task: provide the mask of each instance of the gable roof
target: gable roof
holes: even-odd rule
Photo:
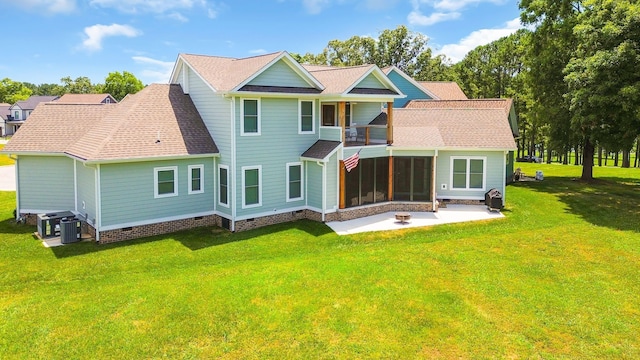
[[[434,94],[436,99],[443,100],[464,100],[468,99],[462,90],[456,82],[432,81],[422,81],[418,83],[425,89],[431,93]]]
[[[106,103],[106,99],[108,98],[110,103],[118,103],[110,94],[63,94],[60,98],[55,101],[59,103],[78,104],[95,104]]]
[[[324,94],[349,94],[392,95],[397,96],[402,94],[400,90],[396,87],[376,65],[366,65],[339,67],[323,65],[313,65],[303,64],[302,66],[325,86]],[[372,74],[387,88],[383,89],[374,89],[358,87],[359,83],[371,74]]]
[[[18,106],[21,110],[31,110],[35,109],[38,104],[42,102],[47,102],[56,100],[59,96],[31,96],[26,100],[18,101],[10,107]]]
[[[308,149],[300,156],[304,158],[323,161],[326,162],[329,156],[339,148],[342,143],[340,141],[318,140]]]
[[[505,119],[505,112],[501,109],[412,109],[400,108],[394,110],[394,140],[393,147],[406,148],[471,149],[482,149],[515,150],[516,146],[509,124]]]
[[[310,88],[314,88],[322,90],[322,85],[293,59],[287,52],[282,51],[280,52],[245,58],[233,58],[214,56],[187,54],[180,54],[173,71],[171,78],[171,82],[175,82],[177,78],[177,74],[182,63],[186,63],[192,69],[206,82],[216,91],[226,92],[238,90],[279,60],[283,60],[308,83]]]
[[[513,100],[509,98],[499,98],[497,99],[474,99],[452,100],[425,100],[419,99],[408,101],[404,108],[418,108],[441,109],[503,109],[508,115],[513,105]]]
[[[3,152],[18,153],[30,152],[63,153],[90,162],[123,161],[185,156],[190,155],[208,155],[217,154],[218,150],[189,96],[184,94],[179,85],[153,84],[146,87],[138,93],[117,104],[72,104],[48,103],[40,105],[6,146]]]

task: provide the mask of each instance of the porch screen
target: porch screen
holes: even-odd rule
[[[430,201],[431,171],[431,158],[425,157],[395,157],[393,166],[394,174],[394,196],[394,200],[401,201]]]
[[[360,159],[357,167],[346,174],[346,186],[345,190],[346,202],[346,207],[351,207],[381,202],[388,201],[388,196],[389,162],[388,158],[371,158],[367,159]]]

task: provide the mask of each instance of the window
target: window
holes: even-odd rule
[[[314,133],[314,101],[302,101],[302,99],[299,103],[299,133]]]
[[[485,190],[485,165],[486,163],[485,158],[477,157],[470,157],[466,158],[458,157],[453,157],[451,160],[451,169],[452,167],[451,179],[452,189],[461,190]]]
[[[261,202],[262,198],[261,193],[261,166],[257,166],[253,167],[242,167],[243,196],[243,208],[256,207],[261,206]]]
[[[189,172],[188,175],[189,187],[188,194],[198,194],[204,192],[204,165],[191,165],[187,167]]]
[[[303,188],[302,163],[288,163],[287,166],[286,180],[287,186],[287,193],[286,200],[290,201],[303,200]]]
[[[14,119],[19,120],[20,118],[20,112],[18,111],[14,111]]]
[[[174,196],[178,196],[178,181],[177,174],[178,170],[176,165],[171,167],[166,167],[154,168],[154,198],[160,198]]]
[[[241,106],[241,135],[260,135],[260,101],[257,99],[242,99]]]
[[[219,175],[219,203],[224,206],[229,206],[229,173],[228,166],[224,165],[219,165],[218,173]]]

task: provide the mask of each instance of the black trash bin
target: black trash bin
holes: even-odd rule
[[[80,241],[81,237],[81,227],[80,220],[73,218],[65,218],[60,221],[60,231],[61,243],[64,244],[72,243]]]
[[[485,193],[485,205],[491,210],[499,210],[503,208],[503,202],[502,195],[500,191],[494,188]]]

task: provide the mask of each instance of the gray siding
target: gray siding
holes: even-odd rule
[[[206,212],[213,212],[214,204],[213,158],[196,158],[183,160],[147,162],[101,165],[100,171],[101,201],[101,226],[109,226],[142,222],[153,223],[155,219],[159,219]],[[154,198],[154,167],[178,166],[178,196],[159,198]],[[204,165],[204,194],[188,194],[188,165],[200,165]]]
[[[308,206],[318,209],[322,209],[322,191],[323,187],[322,182],[322,167],[313,162],[308,161],[304,163],[307,168],[307,180],[306,185],[308,197],[308,201],[307,202]]]
[[[357,88],[369,88],[382,89],[386,89],[387,87],[378,80],[373,74],[369,74],[368,76],[364,78],[361,82],[356,85]]]
[[[388,76],[389,78],[403,94],[407,95],[407,98],[395,99],[394,102],[394,107],[403,107],[408,101],[416,99],[433,99],[424,92],[395,71],[392,71]]]
[[[377,102],[359,102],[352,106],[352,124],[354,121],[358,125],[367,125],[377,116],[381,113],[381,103]]]
[[[504,179],[503,174],[505,170],[505,157],[503,152],[498,151],[490,152],[486,151],[482,152],[464,151],[440,151],[438,155],[437,164],[437,168],[436,187],[437,197],[445,199],[449,197],[476,199],[484,199],[485,192],[493,188],[498,188],[504,195]],[[451,190],[450,176],[451,176],[451,156],[475,156],[486,157],[486,182],[484,190],[463,191],[457,190]],[[448,189],[442,189],[442,184],[446,184]]]
[[[312,87],[304,80],[290,67],[282,60],[280,60],[248,83],[250,85],[273,86],[302,87]]]
[[[316,132],[312,134],[298,134],[298,98],[261,98],[261,136],[240,136],[240,98],[236,102],[236,133],[237,145],[235,182],[237,185],[234,197],[237,202],[237,216],[242,217],[275,212],[301,205],[295,202],[286,202],[286,179],[285,175],[286,163],[300,161],[300,155],[318,140],[318,105],[316,101],[316,111],[314,119]],[[262,165],[262,206],[244,209],[242,207],[242,167]]]
[[[338,208],[338,188],[339,178],[338,167],[339,163],[338,158],[338,151],[335,154],[331,156],[329,160],[326,164],[326,169],[327,173],[326,180],[327,178],[326,209],[324,210],[332,210]]]
[[[77,203],[76,208],[79,213],[85,216],[91,224],[95,224],[97,213],[95,187],[96,172],[94,167],[90,167],[84,166],[79,160],[76,164],[77,184]]]
[[[74,171],[73,160],[64,156],[19,156],[17,164],[18,168],[19,205],[21,209],[40,210],[75,210]]]

